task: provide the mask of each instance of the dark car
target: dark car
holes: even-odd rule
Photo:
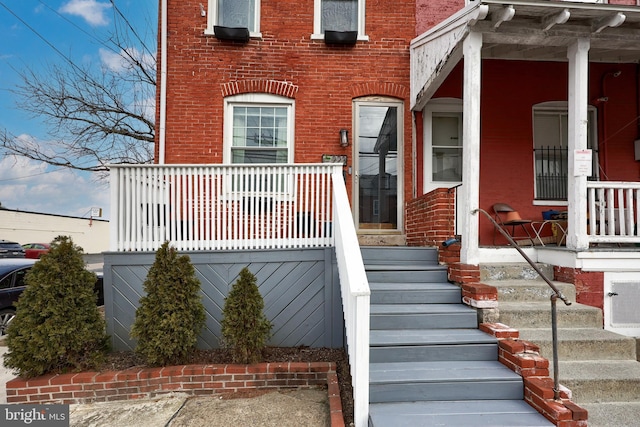
[[[25,288],[24,279],[25,275],[37,260],[22,258],[14,258],[12,259],[0,259],[0,335],[5,335],[7,327],[15,315],[15,303]]]
[[[5,240],[0,240],[0,258],[25,258],[25,253],[24,249],[19,243]]]
[[[10,259],[0,259],[0,335],[5,335],[6,329],[15,315],[16,311],[15,303],[25,288],[24,279],[26,274],[37,261],[37,259],[23,258],[14,258]],[[98,272],[94,289],[98,299],[98,305],[104,305],[103,277],[101,272]]]
[[[29,243],[22,245],[22,246],[25,251],[25,257],[28,258],[39,259],[43,254],[47,253],[50,249],[50,245],[47,243]]]

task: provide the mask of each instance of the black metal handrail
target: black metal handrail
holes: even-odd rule
[[[475,214],[480,211],[490,220],[493,225],[509,242],[520,254],[548,285],[554,292],[550,297],[551,303],[552,329],[553,366],[554,370],[554,400],[560,400],[559,379],[558,348],[557,325],[557,311],[556,302],[559,297],[568,307],[571,303],[526,254],[517,244],[513,239],[494,219],[489,213],[482,209],[475,209],[470,213]]]

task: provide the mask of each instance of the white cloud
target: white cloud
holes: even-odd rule
[[[99,56],[104,67],[117,73],[132,69],[132,59],[141,63],[144,68],[151,69],[155,68],[155,62],[153,56],[146,54],[135,48],[132,47],[124,49],[117,53],[103,48],[99,48]]]
[[[109,212],[109,191],[107,182],[97,183],[92,181],[91,174],[67,169],[53,168],[43,163],[20,157],[12,157],[8,156],[0,159],[0,202],[4,208],[32,212],[65,215],[79,217],[88,217],[91,207],[99,207],[103,209],[103,218],[108,220]]]
[[[104,13],[113,6],[110,5],[112,4],[99,2],[95,0],[71,0],[61,6],[60,12],[81,17],[91,26],[104,26],[110,22]]]

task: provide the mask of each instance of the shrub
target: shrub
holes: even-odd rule
[[[178,256],[177,250],[165,242],[157,252],[154,263],[150,269],[143,285],[146,295],[140,299],[140,305],[136,311],[136,317],[131,330],[131,336],[138,340],[135,351],[145,359],[149,366],[160,366],[185,363],[196,348],[198,335],[205,322],[205,311],[199,294],[200,283],[195,274],[195,270],[187,255]]]
[[[234,284],[225,301],[222,323],[222,332],[224,344],[232,349],[233,358],[235,363],[257,363],[260,359],[261,353],[271,335],[272,324],[268,321],[263,313],[264,302],[257,285],[256,277],[246,267],[241,270],[238,280]]]
[[[48,373],[94,369],[102,363],[109,348],[109,340],[105,330],[105,322],[97,306],[97,297],[94,290],[97,275],[85,269],[82,248],[75,246],[68,236],[59,236],[52,242],[50,251],[34,264],[25,277],[26,289],[18,300],[16,315],[8,329],[7,340],[8,351],[4,363],[6,367],[16,369],[22,377],[33,377]]]

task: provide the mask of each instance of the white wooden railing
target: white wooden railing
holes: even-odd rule
[[[637,225],[640,214],[640,183],[634,182],[613,182],[587,181],[587,200],[588,220],[587,235],[590,243],[640,243],[640,236]]]
[[[347,349],[350,365],[353,387],[354,409],[354,423],[356,427],[366,427],[368,423],[369,399],[369,338],[370,290],[353,220],[349,206],[345,184],[341,172],[335,172],[333,176],[334,192],[334,219],[337,263],[339,273],[347,342]]]
[[[342,165],[324,164],[270,166],[198,165],[117,165],[111,166],[111,251],[155,251],[166,240],[179,250],[253,249],[333,246],[331,173],[342,170]]]

